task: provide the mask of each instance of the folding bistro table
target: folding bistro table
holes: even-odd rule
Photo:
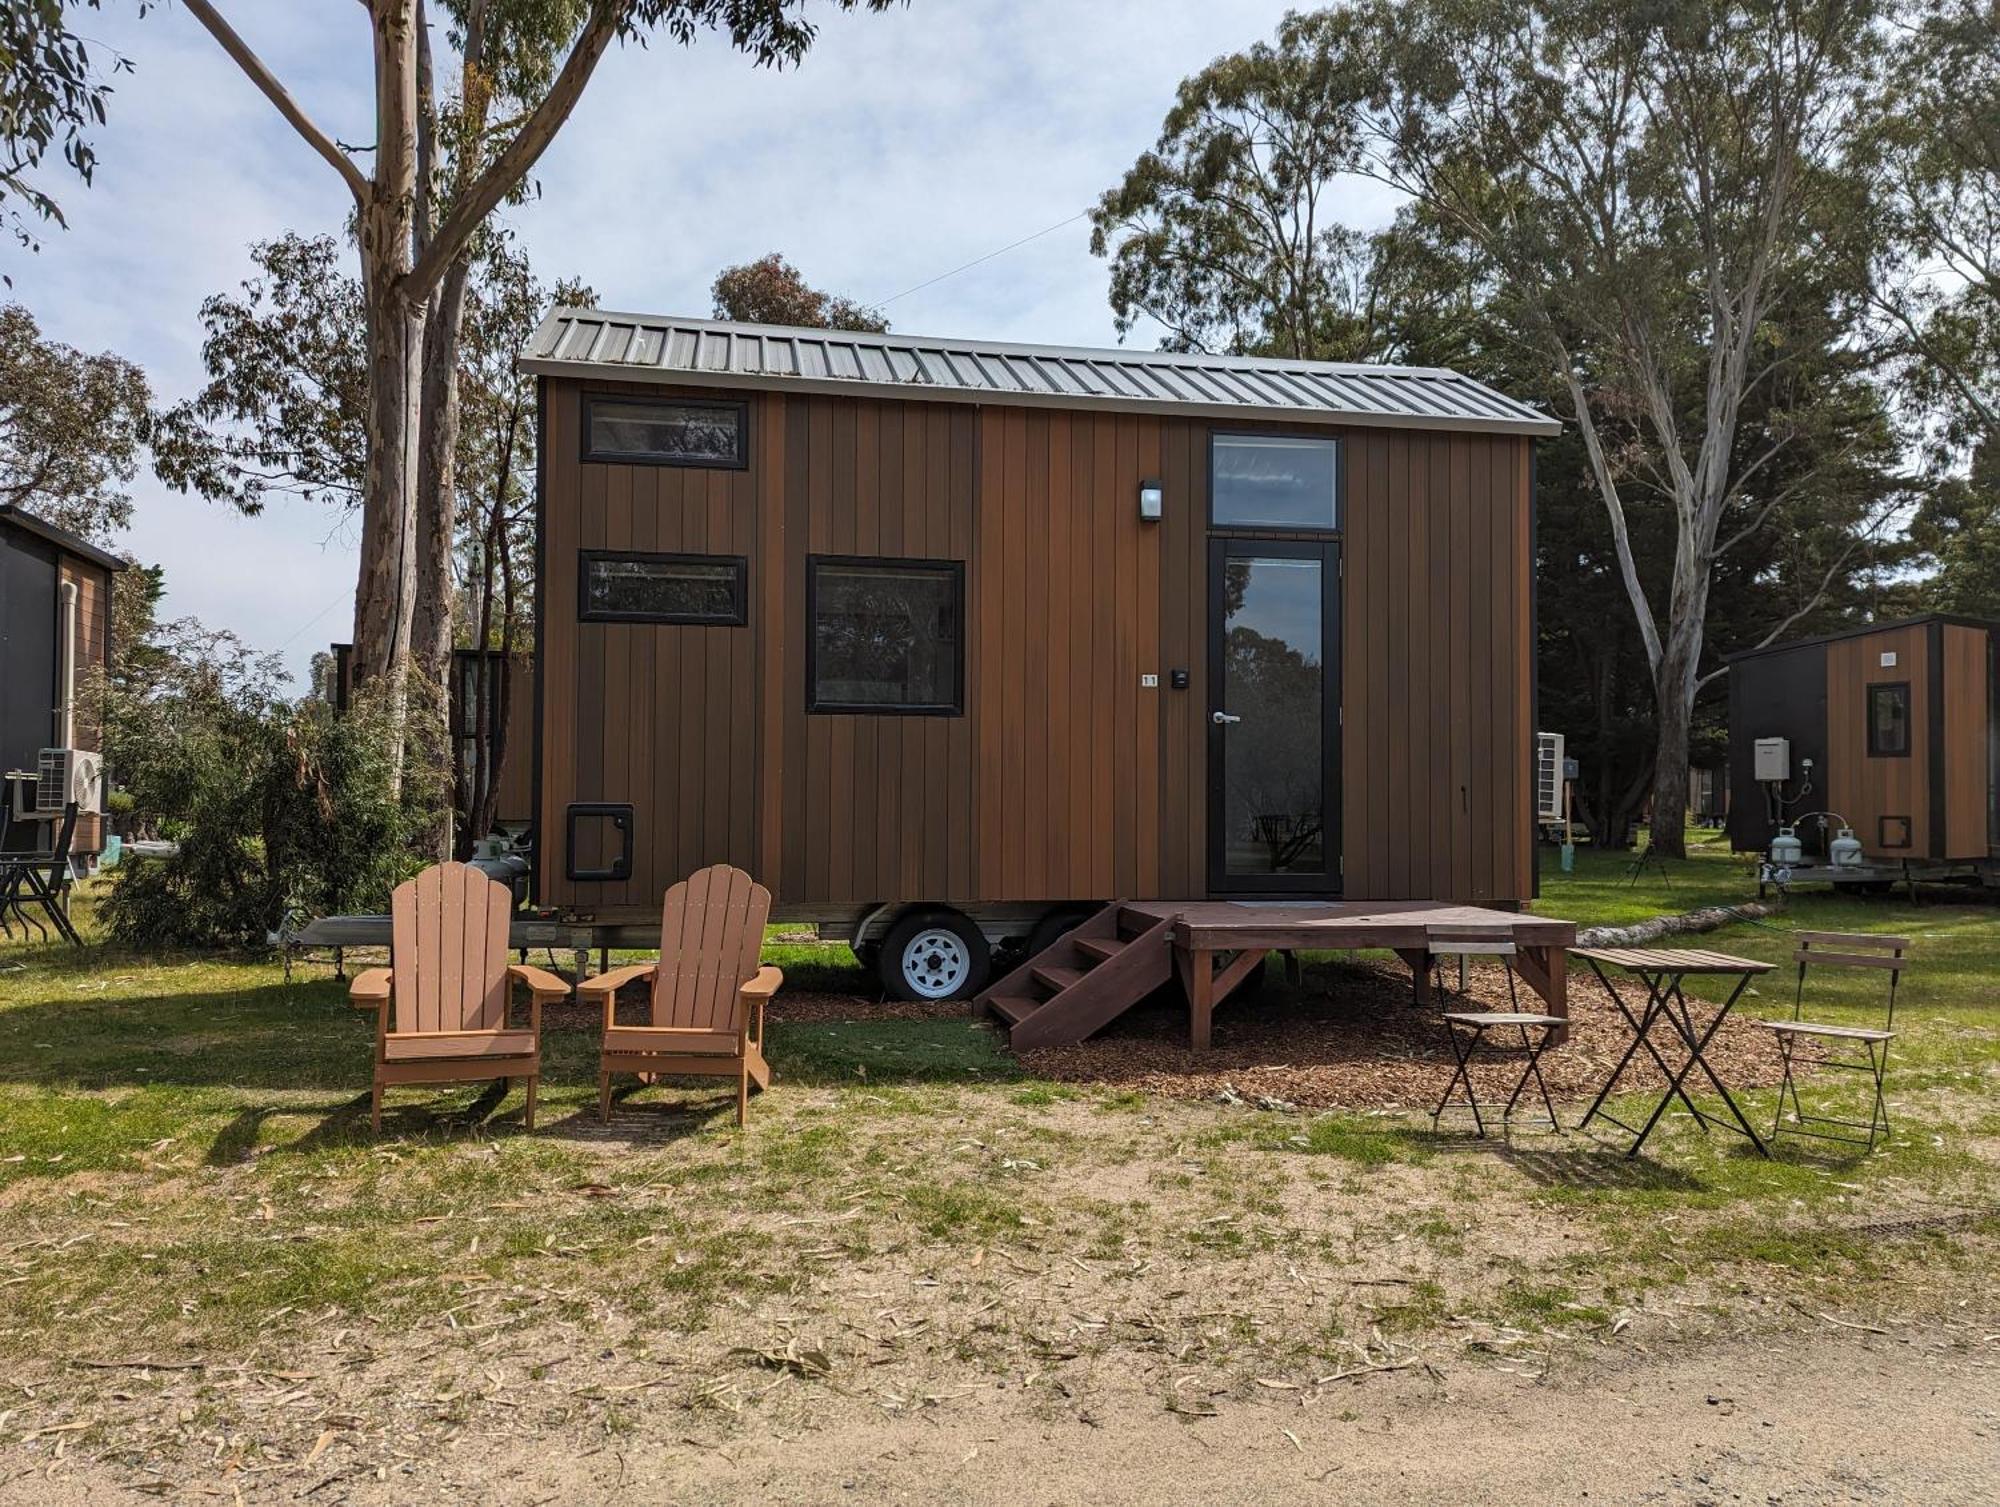
[[[1585,960],[1632,1029],[1634,1038],[1578,1128],[1601,1116],[1636,1137],[1627,1155],[1636,1156],[1669,1104],[1678,1097],[1705,1132],[1711,1123],[1740,1131],[1762,1155],[1770,1156],[1769,1149],[1704,1057],[1707,1046],[1752,979],[1771,970],[1776,965],[1705,950],[1593,947],[1572,949],[1574,955]],[[1668,1080],[1668,1087],[1642,1127],[1633,1127],[1603,1109],[1623,1072],[1642,1047]],[[1734,987],[1705,1028],[1698,1028],[1683,989],[1683,980],[1690,974],[1735,979]],[[1683,1083],[1698,1066],[1730,1112],[1735,1123],[1701,1111],[1687,1095]],[[1637,1018],[1604,971],[1607,966],[1632,974],[1647,986],[1647,1001]],[[1670,1068],[1652,1038],[1662,1021],[1677,1036],[1686,1055],[1678,1070]]]

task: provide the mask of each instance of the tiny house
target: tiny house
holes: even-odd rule
[[[17,851],[45,848],[67,803],[74,798],[80,809],[71,852],[88,858],[103,849],[101,730],[80,688],[107,665],[110,653],[112,590],[125,562],[88,541],[9,504],[0,504],[0,774],[7,776],[7,848]]]
[[[1729,830],[1734,850],[1764,851],[1782,826],[1795,826],[1810,855],[1821,855],[1839,825],[1852,828],[1871,879],[1885,868],[1895,872],[1991,872],[2000,853],[2000,682],[1995,643],[2000,624],[1934,614],[1764,647],[1729,659]]]
[[[538,378],[540,428],[534,742],[536,905],[596,925],[655,925],[665,887],[710,862],[745,867],[775,892],[777,912],[847,937],[896,993],[977,992],[994,942],[1035,935],[1109,899],[1525,900],[1534,890],[1533,440],[1558,428],[1543,414],[1452,371],[929,339],[557,309],[521,363]],[[911,963],[925,948],[956,961],[917,979]]]

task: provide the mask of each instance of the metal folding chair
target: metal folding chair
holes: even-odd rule
[[[1470,956],[1499,958],[1507,978],[1509,1009],[1505,1011],[1444,1009],[1441,1022],[1455,1061],[1454,1073],[1431,1117],[1435,1127],[1451,1104],[1455,1090],[1463,1089],[1465,1106],[1471,1109],[1477,1135],[1486,1137],[1485,1123],[1470,1077],[1470,1065],[1491,1031],[1517,1030],[1526,1063],[1502,1111],[1502,1124],[1507,1125],[1531,1077],[1542,1096],[1551,1130],[1562,1129],[1538,1063],[1554,1032],[1568,1023],[1559,1017],[1520,1010],[1513,961],[1517,948],[1510,936],[1468,928],[1434,928],[1427,940],[1428,964],[1437,998],[1449,1000],[1442,967],[1447,957],[1463,961]]]
[[[1908,938],[1875,934],[1802,931],[1795,933],[1797,974],[1794,1013],[1790,1021],[1763,1021],[1774,1033],[1781,1059],[1782,1075],[1772,1138],[1785,1131],[1828,1141],[1865,1146],[1871,1153],[1878,1139],[1887,1139],[1890,1128],[1884,1095],[1888,1049],[1896,1034],[1893,1025],[1900,974],[1907,965]],[[1801,1040],[1855,1043],[1866,1053],[1861,1059],[1827,1057],[1820,1065],[1833,1069],[1867,1073],[1872,1080],[1874,1093],[1867,1121],[1804,1112],[1794,1080],[1794,1053]],[[1882,969],[1888,976],[1884,1023],[1881,1029],[1802,1020],[1803,991],[1810,966]]]
[[[70,879],[70,857],[79,814],[78,804],[70,801],[59,819],[54,844],[50,852],[21,855],[8,859],[0,870],[0,918],[10,911],[46,940],[49,930],[26,908],[29,903],[39,906],[62,937],[77,947],[84,945],[68,916],[65,901]]]

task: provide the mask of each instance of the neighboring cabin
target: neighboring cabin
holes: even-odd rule
[[[126,563],[88,541],[9,504],[0,504],[0,775],[44,773],[44,751],[68,749],[101,756],[101,728],[80,690],[109,663],[113,582]],[[5,844],[14,852],[46,847],[66,797],[74,793],[67,778],[9,782],[4,797],[12,811]],[[85,857],[103,850],[102,775],[93,782],[86,780],[72,852]],[[50,801],[48,809],[37,809],[37,800]]]
[[[963,948],[953,993],[976,992],[987,946],[1100,900],[1257,896],[1521,902],[1534,891],[1533,439],[1558,427],[1542,414],[1450,371],[965,342],[556,310],[521,364],[539,377],[541,441],[535,745],[537,905],[601,923],[655,924],[666,886],[710,862],[746,867],[775,892],[779,914],[839,928],[868,957],[915,907],[931,915],[924,945]],[[909,958],[881,961],[890,988],[910,993]]]
[[[1995,623],[1934,614],[1770,646],[1729,659],[1730,784],[1729,830],[1734,850],[1767,849],[1778,828],[1819,810],[1836,813],[1852,827],[1868,864],[1993,871],[2000,854],[2000,665],[1996,665]],[[1811,850],[1824,853],[1826,834],[1818,823],[1805,823],[1798,834]],[[1769,765],[1760,775],[1756,743],[1781,738],[1785,748],[1765,750]]]

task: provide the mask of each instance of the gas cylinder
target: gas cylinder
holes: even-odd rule
[[[1774,865],[1785,866],[1795,865],[1803,859],[1803,845],[1796,835],[1794,827],[1781,826],[1769,849],[1770,860]]]
[[[1842,867],[1856,867],[1862,864],[1864,856],[1862,845],[1851,828],[1841,827],[1829,847],[1829,858],[1832,865]]]

